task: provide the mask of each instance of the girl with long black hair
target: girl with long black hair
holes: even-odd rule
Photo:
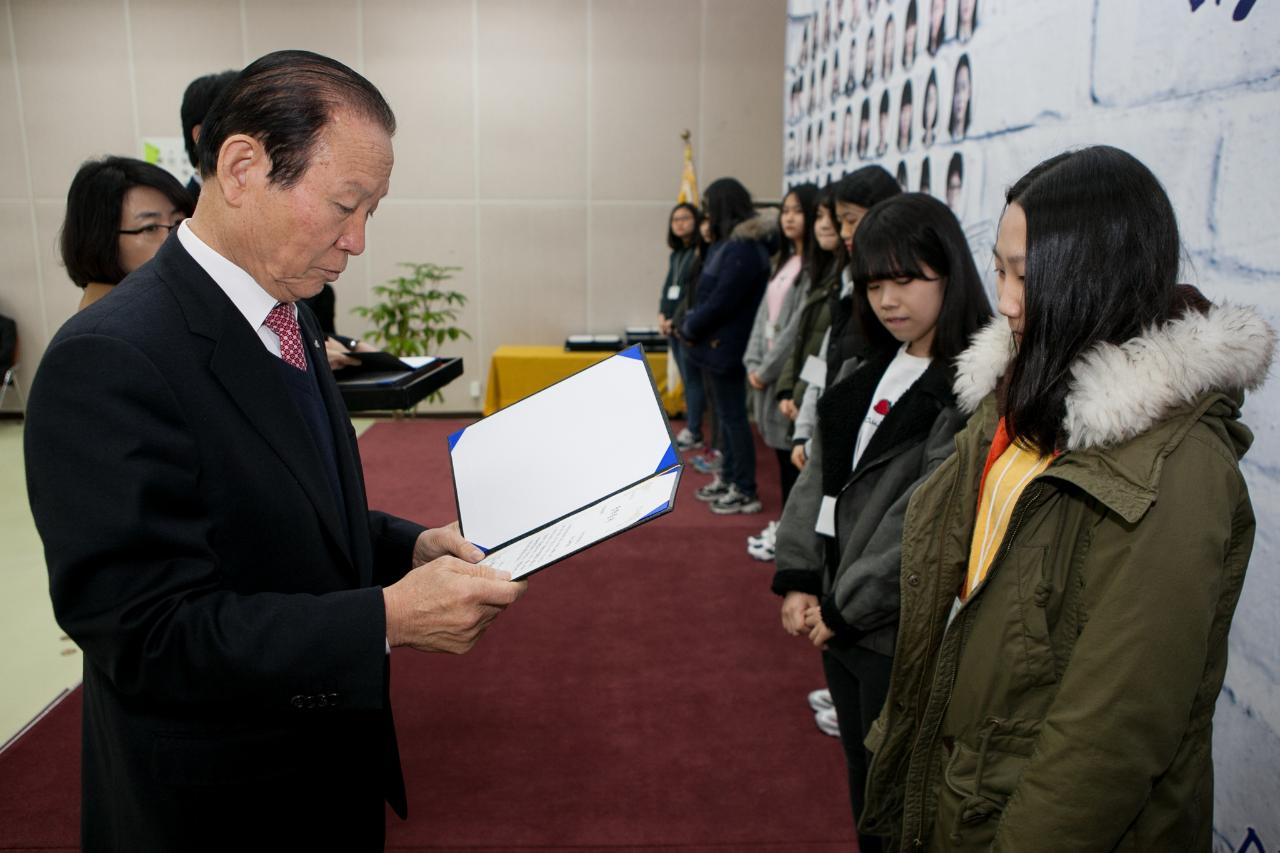
[[[868,743],[874,751],[861,830],[892,837],[906,850],[1209,850],[1213,842],[1213,718],[1227,663],[1228,634],[1252,548],[1255,522],[1239,461],[1253,438],[1239,417],[1245,391],[1262,385],[1273,357],[1275,333],[1251,308],[1214,305],[1179,279],[1180,242],[1171,202],[1151,170],[1126,152],[1101,145],[1059,155],[1038,165],[1009,189],[994,250],[1000,315],[958,360],[954,389],[968,423],[955,439],[955,452],[915,494],[902,532],[902,606],[890,691]]]
[[[696,493],[698,499],[709,503],[715,514],[756,513],[762,509],[755,480],[755,452],[746,411],[746,371],[742,362],[755,313],[769,277],[769,258],[773,253],[777,237],[776,219],[756,215],[749,192],[734,178],[721,178],[707,187],[702,209],[714,238],[697,285],[696,298],[681,327],[681,334],[690,344],[689,359],[695,368],[702,367],[719,423],[723,457],[721,473]]]

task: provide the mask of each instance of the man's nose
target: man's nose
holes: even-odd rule
[[[351,223],[342,232],[335,244],[337,248],[351,255],[360,255],[365,249],[365,238],[366,218],[356,215]]]

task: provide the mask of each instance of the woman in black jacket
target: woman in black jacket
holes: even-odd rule
[[[674,360],[684,383],[687,417],[687,425],[675,439],[679,449],[694,449],[702,447],[702,422],[705,405],[705,397],[700,377],[693,382],[684,350],[675,328],[676,316],[690,286],[701,244],[699,229],[701,217],[696,205],[688,202],[680,202],[670,212],[667,244],[671,250],[668,271],[660,297],[658,316],[659,331],[668,337],[670,358]]]
[[[769,261],[777,240],[777,224],[772,218],[756,216],[749,191],[734,178],[721,178],[707,187],[702,206],[714,238],[697,285],[696,301],[681,324],[681,336],[691,345],[688,354],[692,369],[703,368],[708,389],[719,419],[723,456],[722,473],[697,493],[698,499],[709,503],[716,514],[753,513],[762,510],[755,481],[755,452],[746,410],[746,372],[742,361],[756,312],[769,276]]]

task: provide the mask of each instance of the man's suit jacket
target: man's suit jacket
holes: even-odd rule
[[[55,615],[85,654],[82,831],[86,850],[299,848],[313,839],[324,849],[380,848],[386,798],[403,816],[404,794],[389,705],[384,606],[380,588],[406,573],[421,526],[368,510],[355,437],[325,359],[322,335],[308,311],[300,310],[304,344],[315,363],[334,441],[344,505],[341,514],[316,444],[281,376],[281,365],[222,291],[183,249],[175,234],[152,261],[120,284],[108,298],[70,319],[54,338],[33,381],[24,442],[31,507],[45,546]]]

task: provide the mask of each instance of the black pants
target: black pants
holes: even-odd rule
[[[781,502],[784,507],[791,491],[798,478],[800,472],[792,463],[790,450],[776,449],[780,470]]]
[[[846,758],[852,812],[856,828],[864,808],[869,754],[863,745],[863,741],[880,712],[888,692],[892,658],[857,646],[829,650],[823,653],[824,670],[838,717],[840,737]],[[860,853],[879,853],[883,848],[882,839],[858,831]]]

